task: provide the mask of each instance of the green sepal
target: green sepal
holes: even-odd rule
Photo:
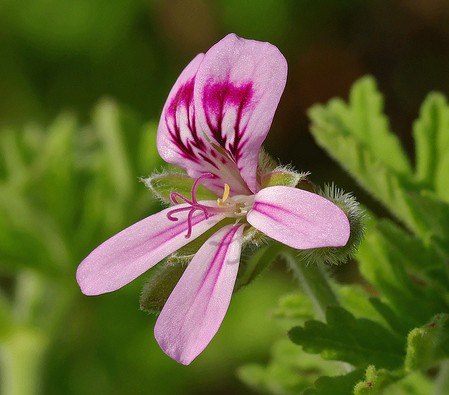
[[[276,260],[282,247],[279,243],[273,242],[268,245],[260,247],[254,250],[254,246],[249,246],[244,251],[242,255],[243,257],[241,261],[234,290],[235,293],[241,288],[246,286],[256,279],[264,270]]]
[[[303,327],[295,327],[289,333],[290,339],[295,343],[302,346],[306,352],[315,353],[320,353],[323,359],[344,361],[357,366],[366,366],[371,364],[387,368],[398,368],[402,363],[404,342],[381,325],[374,321],[362,318],[357,319],[342,307],[330,306],[326,312],[326,323],[314,320],[307,321]]]
[[[261,184],[263,188],[274,186],[282,186],[297,187],[298,183],[306,179],[309,173],[299,173],[293,170],[288,167],[279,167],[269,172],[264,174],[261,178]]]
[[[436,314],[429,323],[421,327],[413,329],[409,334],[407,338],[407,351],[404,365],[407,370],[427,369],[436,365],[441,359],[449,357],[449,314]]]
[[[173,257],[167,259],[160,263],[154,268],[151,271],[150,277],[145,284],[140,295],[140,309],[150,313],[157,314],[161,311],[166,301],[184,272],[187,266],[182,261]]]
[[[191,199],[191,192],[193,184],[195,180],[184,173],[172,172],[155,173],[142,181],[152,191],[155,197],[165,203],[171,203],[170,195],[172,192],[176,192],[189,199]],[[215,200],[218,198],[213,193],[200,184],[196,188],[196,200]]]

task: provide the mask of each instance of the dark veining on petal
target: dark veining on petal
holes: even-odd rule
[[[203,103],[206,116],[206,121],[214,139],[237,165],[242,156],[242,150],[245,145],[246,141],[244,137],[246,130],[246,125],[243,125],[242,119],[246,112],[252,108],[253,90],[252,81],[238,86],[228,81],[224,82],[215,82],[211,81],[205,85],[203,93]],[[224,130],[223,123],[226,115],[235,116],[235,121],[232,130]],[[235,115],[229,113],[231,110]]]
[[[193,96],[195,80],[195,76],[180,87],[167,109],[165,115],[165,122],[172,142],[182,157],[197,163],[207,162],[215,168],[219,168],[207,154],[206,145],[204,141],[198,134],[196,122]],[[186,125],[180,125],[179,120],[179,116],[184,110],[187,116],[187,121]],[[186,126],[190,133],[181,137],[182,130]]]

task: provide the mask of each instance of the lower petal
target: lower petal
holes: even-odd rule
[[[178,214],[178,221],[172,221],[167,218],[167,214],[172,211],[173,206],[146,218],[127,228],[104,242],[87,256],[78,267],[76,275],[77,281],[83,293],[87,295],[96,295],[117,290],[132,281],[163,259],[169,255],[190,242],[202,234],[225,217],[221,214],[211,214],[207,220],[201,211],[197,211],[192,218],[192,233],[190,239],[185,237],[188,228],[186,211]],[[188,207],[188,204],[176,205],[176,208]]]
[[[332,202],[316,194],[299,189],[283,186],[276,186],[262,189],[255,196],[254,206],[247,216],[247,220],[250,224],[270,237],[291,247],[299,249],[305,249],[327,247],[338,247],[346,245],[350,235],[350,227],[348,219],[344,212]]]
[[[203,351],[218,330],[225,315],[229,305],[238,271],[244,225],[227,225],[212,235],[199,250],[189,265],[168,299],[159,317],[155,327],[155,337],[163,351],[170,357],[183,364],[187,365]]]

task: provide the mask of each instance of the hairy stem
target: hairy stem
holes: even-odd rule
[[[338,299],[331,287],[328,276],[323,266],[317,264],[311,265],[307,265],[291,250],[286,250],[281,254],[289,267],[297,278],[302,289],[307,295],[313,303],[317,315],[320,319],[324,319],[325,317],[326,308],[331,305],[338,305],[339,303]]]
[[[435,381],[435,386],[433,391],[433,395],[448,395],[449,393],[449,360],[445,360],[440,366],[440,369]]]

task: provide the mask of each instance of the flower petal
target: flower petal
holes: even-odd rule
[[[201,159],[198,154],[198,150],[201,152],[208,144],[203,135],[197,131],[196,124],[193,94],[196,73],[204,55],[200,53],[191,61],[178,78],[170,92],[167,100],[164,106],[158,128],[157,141],[158,152],[165,161],[185,168],[186,161],[197,166],[201,164]]]
[[[136,278],[173,252],[192,241],[224,218],[222,214],[211,213],[208,220],[204,215],[201,211],[195,212],[192,218],[192,233],[189,239],[185,237],[187,230],[187,211],[177,213],[178,221],[170,221],[166,215],[174,208],[172,207],[148,217],[134,224],[104,242],[87,256],[78,267],[76,275],[77,281],[83,293],[87,295],[96,295],[117,290]],[[176,205],[176,208],[188,207],[188,204]]]
[[[284,57],[277,48],[269,43],[243,39],[233,34],[229,34],[214,46],[206,53],[196,75],[194,95],[197,122],[213,144],[221,148],[237,166],[243,179],[253,193],[258,191],[259,187],[256,176],[258,159],[260,148],[270,128],[274,114],[285,86],[287,75],[287,64]]]
[[[227,311],[238,271],[244,225],[227,225],[215,233],[198,251],[181,278],[164,306],[155,326],[155,337],[163,351],[170,357],[183,364],[187,365],[202,352],[216,333]]]
[[[247,220],[250,224],[270,237],[291,247],[299,249],[305,249],[325,247],[338,247],[346,245],[350,234],[350,227],[348,219],[344,212],[332,202],[316,194],[294,188],[283,186],[276,186],[263,189],[256,194],[253,209],[248,213]]]
[[[194,90],[196,74],[204,55],[200,53],[191,61],[178,78],[172,89],[164,106],[158,128],[157,141],[158,152],[165,161],[183,168],[188,173],[190,177],[195,179],[206,173],[214,174],[214,178],[205,179],[200,182],[218,196],[222,194],[224,182],[229,184],[233,193],[249,193],[248,189],[241,177],[236,165],[225,155],[212,146],[204,133],[197,124],[194,102]]]

